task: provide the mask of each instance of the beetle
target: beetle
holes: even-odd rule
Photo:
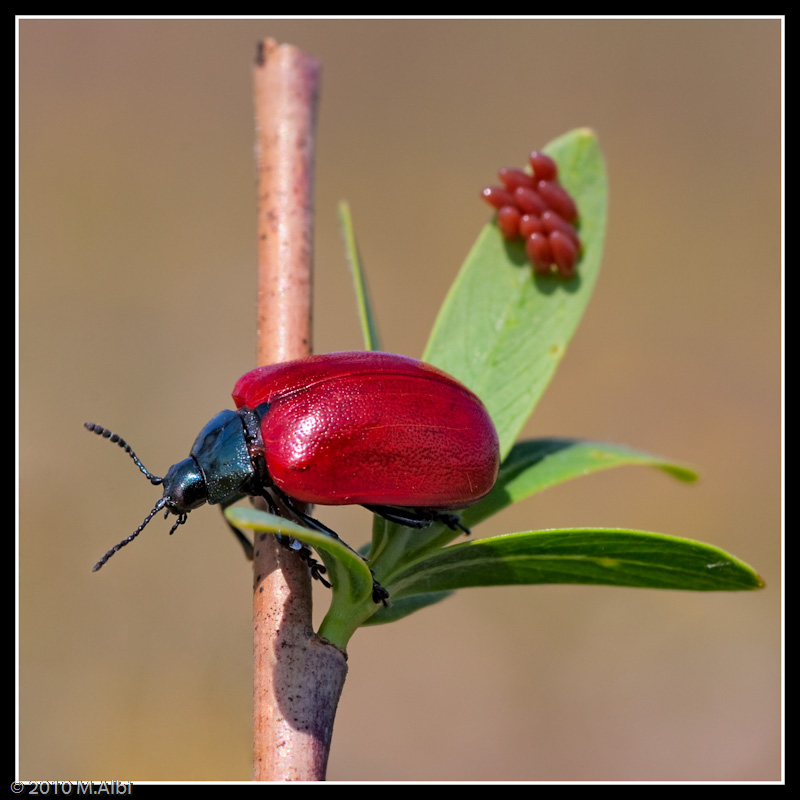
[[[189,456],[173,465],[163,478],[150,473],[125,441],[104,427],[87,422],[84,427],[122,446],[152,484],[163,485],[163,494],[141,525],[94,564],[97,572],[115,552],[135,539],[159,511],[178,516],[170,533],[186,522],[189,512],[206,503],[225,508],[245,496],[263,497],[274,514],[280,505],[307,526],[338,538],[335,532],[305,512],[303,505],[361,505],[391,521],[419,529],[436,522],[469,533],[454,513],[484,497],[494,485],[499,467],[499,444],[494,425],[483,403],[472,391],[442,370],[415,359],[386,352],[336,352],[257,368],[240,377],[232,393],[237,410],[222,410],[205,425],[195,440]],[[326,571],[300,542],[282,537],[282,542],[299,551],[316,578],[331,586],[321,575]],[[251,559],[252,545],[243,533],[228,523]],[[374,600],[384,603],[389,594],[375,581]]]

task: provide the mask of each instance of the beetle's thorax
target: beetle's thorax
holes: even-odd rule
[[[230,502],[243,495],[260,495],[265,487],[271,484],[267,471],[260,425],[261,419],[269,406],[265,404],[255,409],[244,407],[236,411],[224,410],[211,419],[197,436],[189,457],[172,466],[164,479],[164,494],[167,509],[175,514],[185,514],[207,502],[211,505]]]

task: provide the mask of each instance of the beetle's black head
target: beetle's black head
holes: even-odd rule
[[[125,440],[104,427],[86,422],[85,428],[115,442],[127,452],[141,471],[153,485],[164,485],[164,493],[136,530],[108,551],[93,567],[93,571],[97,571],[120,549],[135,539],[158,512],[165,509],[165,516],[171,513],[179,517],[170,530],[170,534],[186,521],[188,512],[207,501],[207,491],[203,474],[194,458],[190,457],[172,466],[164,478],[154,475],[147,470]]]
[[[171,466],[163,480],[165,507],[170,512],[177,515],[185,514],[207,502],[208,496],[205,480],[196,460],[191,456]]]
[[[186,520],[189,512],[205,503],[214,504],[231,502],[247,492],[245,488],[251,484],[255,471],[250,454],[246,432],[246,420],[242,413],[226,410],[216,415],[201,431],[195,441],[189,457],[173,465],[162,479],[148,471],[125,441],[107,429],[92,423],[84,423],[87,429],[113,441],[123,448],[153,485],[163,485],[163,495],[141,524],[133,533],[110,550],[95,564],[93,571],[100,569],[113,554],[137,537],[153,517],[161,510],[165,510],[165,516],[171,513],[179,517],[170,530],[170,535]],[[251,411],[242,412],[252,415]]]

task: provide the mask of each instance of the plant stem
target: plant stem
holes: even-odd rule
[[[313,153],[320,66],[316,60],[294,47],[266,39],[259,44],[254,71],[254,90],[258,187],[258,365],[304,357],[311,352],[311,306],[313,218]],[[335,712],[347,670],[345,654],[314,635],[311,618],[311,589],[308,568],[294,553],[280,546],[273,535],[257,535],[254,563],[254,778],[259,781],[324,780]]]

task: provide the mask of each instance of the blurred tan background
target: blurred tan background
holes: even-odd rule
[[[350,202],[386,349],[419,356],[439,304],[489,212],[478,196],[500,166],[523,165],[528,151],[579,125],[596,129],[607,159],[612,197],[604,267],[588,314],[525,434],[582,436],[630,444],[697,465],[704,479],[691,487],[644,468],[616,470],[550,490],[484,524],[477,535],[573,525],[627,526],[699,539],[724,547],[756,567],[768,583],[759,593],[696,594],[590,587],[501,588],[468,591],[396,625],[356,633],[330,761],[330,780],[774,780],[780,777],[780,136],[780,21],[22,21],[20,28],[20,764],[23,779],[251,779],[250,568],[214,509],[199,510],[172,538],[161,518],[97,575],[89,571],[98,557],[137,526],[159,495],[119,450],[82,430],[88,419],[118,430],[157,475],[185,456],[202,424],[226,406],[235,380],[254,365],[255,226],[251,64],[257,40],[268,35],[316,54],[324,68],[318,133],[315,351],[361,348],[360,332],[335,209],[341,197]],[[370,515],[354,509],[323,511],[322,518],[360,545],[368,536]]]

